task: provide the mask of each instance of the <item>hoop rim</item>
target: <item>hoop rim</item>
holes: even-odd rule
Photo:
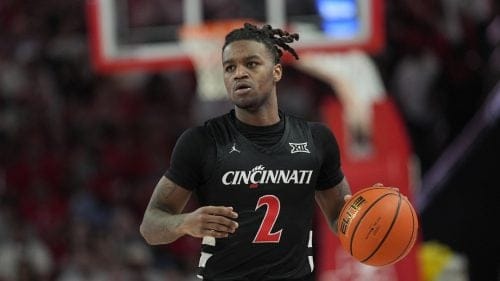
[[[182,25],[179,31],[179,37],[181,40],[197,38],[205,39],[209,39],[222,38],[228,33],[232,30],[238,28],[242,28],[245,23],[249,23],[256,24],[255,20],[249,19],[245,19],[229,20],[223,19],[225,20],[217,20],[207,21],[199,24],[191,25]]]

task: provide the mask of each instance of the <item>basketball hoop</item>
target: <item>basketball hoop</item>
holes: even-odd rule
[[[221,50],[224,40],[226,34],[234,29],[243,27],[245,22],[251,22],[253,21],[239,20],[230,20],[206,22],[198,25],[185,25],[181,27],[179,35],[182,48],[186,51],[193,64],[196,73],[197,83],[197,93],[202,100],[209,101],[222,99],[226,96],[226,92],[223,81],[223,77],[221,61]]]

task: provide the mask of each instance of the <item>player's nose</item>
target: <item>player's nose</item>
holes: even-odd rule
[[[234,79],[237,80],[244,78],[248,78],[248,73],[246,68],[242,66],[236,66],[235,72],[234,75]]]

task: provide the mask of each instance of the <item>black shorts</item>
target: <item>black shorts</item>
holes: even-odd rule
[[[314,274],[312,273],[309,274],[301,278],[297,279],[287,280],[288,281],[315,281]]]
[[[314,274],[312,273],[309,274],[301,278],[295,279],[286,279],[274,280],[277,281],[315,281]],[[203,279],[203,281],[213,281],[208,279],[207,279]],[[260,280],[256,280],[254,281],[258,281]]]

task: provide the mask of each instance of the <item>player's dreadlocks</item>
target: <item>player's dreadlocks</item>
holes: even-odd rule
[[[291,43],[299,39],[299,35],[296,33],[289,33],[280,29],[273,29],[270,25],[266,24],[261,28],[249,23],[245,23],[243,28],[235,29],[225,36],[225,42],[222,49],[224,50],[227,45],[235,41],[244,40],[251,40],[263,43],[271,52],[273,55],[275,63],[279,63],[283,53],[282,49],[289,52],[297,59],[299,59],[298,55],[294,49],[290,47],[287,43]]]

